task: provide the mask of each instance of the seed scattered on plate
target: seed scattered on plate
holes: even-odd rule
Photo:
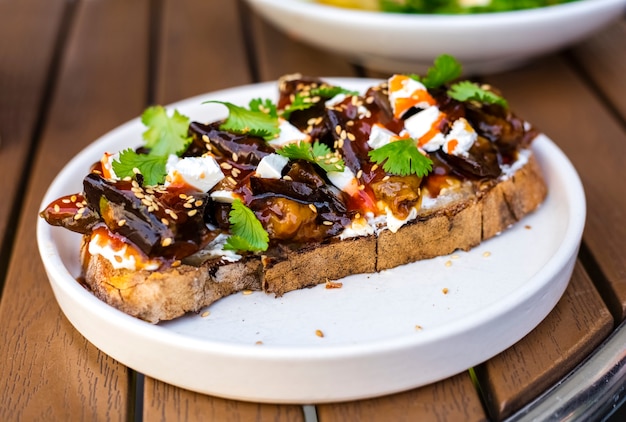
[[[337,282],[329,280],[327,280],[325,284],[325,288],[328,289],[337,289],[342,287],[343,285],[343,283],[341,282]]]
[[[424,328],[420,325],[415,325],[415,329],[416,331],[420,331]]]
[[[244,295],[248,295],[252,294],[252,290],[246,289],[242,291],[243,296]]]
[[[263,342],[260,340],[259,340],[255,342],[255,345],[263,345]]]
[[[209,316],[210,315],[210,311],[205,311],[201,314],[201,318],[202,317],[204,318]]]
[[[527,228],[528,230],[532,228],[530,225],[526,225],[524,226],[526,230]]]
[[[444,288],[443,287],[442,292],[444,295],[447,294],[448,294],[449,290],[448,288]]]
[[[483,257],[485,257],[486,258],[491,256],[491,252],[487,251],[483,252]]]
[[[453,266],[452,265],[452,261],[448,260],[449,261],[446,261],[444,265],[447,267]]]
[[[455,254],[450,257],[454,260],[455,260],[460,258],[461,257],[457,254]]]
[[[320,330],[318,328],[315,332],[316,336],[320,337],[324,337],[324,333]]]

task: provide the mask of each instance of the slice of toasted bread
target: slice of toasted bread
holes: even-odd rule
[[[175,318],[191,311],[197,311],[221,298],[242,290],[262,290],[279,296],[287,292],[342,278],[351,274],[370,273],[425,259],[448,254],[458,249],[467,250],[503,231],[512,224],[537,208],[545,198],[547,189],[535,157],[531,154],[526,164],[513,174],[494,183],[483,185],[476,184],[475,189],[452,201],[441,198],[441,206],[431,207],[395,233],[385,230],[373,235],[308,245],[300,248],[284,248],[268,251],[264,256],[250,255],[236,262],[209,261],[198,267],[185,264],[162,271],[133,271],[113,268],[110,262],[100,255],[88,256],[86,241],[83,246],[85,282],[97,297],[124,312],[152,323]]]

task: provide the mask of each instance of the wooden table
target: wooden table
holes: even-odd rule
[[[357,420],[484,421],[552,414],[555,419],[565,415],[605,414],[621,399],[625,378],[622,368],[626,342],[619,327],[626,315],[626,169],[626,18],[572,48],[540,59],[514,71],[480,76],[482,80],[500,87],[516,112],[546,132],[567,154],[579,172],[586,190],[588,214],[582,246],[570,285],[554,310],[534,331],[511,348],[472,370],[429,386],[390,396],[353,402],[312,406],[260,404],[234,401],[187,391],[138,374],[93,347],[70,325],[57,306],[38,255],[35,239],[35,223],[40,201],[51,180],[72,156],[105,132],[134,117],[151,103],[165,104],[194,95],[243,84],[276,79],[280,75],[297,71],[316,76],[386,76],[351,65],[343,58],[307,46],[280,33],[255,16],[242,1],[190,0],[89,0],[0,0],[0,168],[5,181],[0,208],[0,420],[217,420],[332,421]],[[583,362],[587,363],[546,396],[532,403]]]

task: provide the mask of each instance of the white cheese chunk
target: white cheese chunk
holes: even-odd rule
[[[327,172],[327,176],[330,182],[339,189],[352,195],[358,188],[358,182],[354,174],[351,169],[346,166],[343,171],[333,171]]]
[[[466,157],[468,156],[468,152],[478,137],[478,135],[465,118],[458,118],[453,124],[449,133],[445,137],[445,143],[443,147],[444,151],[449,154]]]
[[[371,129],[368,141],[368,145],[373,149],[376,149],[388,144],[397,137],[397,135],[383,126],[379,124],[374,124]]]
[[[411,137],[417,141],[419,146],[420,146],[426,151],[433,152],[440,148],[446,140],[443,134],[435,128],[436,123],[441,119],[439,107],[435,106],[430,106],[405,120],[405,128]],[[436,132],[431,132],[436,129]]]
[[[224,190],[216,190],[210,193],[210,197],[216,202],[225,203],[233,203],[236,198],[232,191]]]
[[[207,192],[225,177],[219,165],[213,156],[207,155],[200,157],[187,157],[180,159],[174,155],[170,155],[166,167],[168,174],[166,178],[166,185],[182,182],[202,192]]]
[[[288,158],[275,153],[263,157],[260,161],[257,167],[256,172],[257,177],[272,179],[280,179],[282,175],[282,169],[286,166],[288,162]]]
[[[268,144],[277,149],[289,144],[298,142],[302,141],[309,142],[311,138],[306,134],[301,131],[285,119],[279,118],[279,128],[280,132],[278,137],[268,141]]]

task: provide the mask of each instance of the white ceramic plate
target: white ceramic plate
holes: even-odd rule
[[[533,143],[549,185],[549,195],[540,209],[497,237],[469,251],[419,262],[376,274],[346,277],[340,289],[326,289],[322,286],[286,294],[279,299],[260,293],[231,295],[208,308],[208,317],[194,314],[155,326],[126,315],[98,300],[74,279],[80,274],[78,255],[80,236],[39,220],[37,230],[39,250],[57,300],[70,322],[96,347],[128,366],[144,374],[187,389],[227,398],[276,403],[315,403],[372,397],[410,389],[454,375],[486,360],[518,341],[538,324],[558,302],[570,279],[584,226],[585,200],[579,177],[563,153],[544,135]],[[104,151],[114,151],[139,144],[143,127],[136,119],[103,136],[73,159],[54,180],[42,202],[42,207],[62,195],[80,191],[83,176]],[[220,105],[201,105],[202,101],[213,98],[245,105],[250,98],[276,96],[276,84],[262,84],[242,87],[193,98],[172,106],[196,120],[207,121],[226,116]],[[371,80],[331,79],[344,87],[360,89],[373,84]]]

